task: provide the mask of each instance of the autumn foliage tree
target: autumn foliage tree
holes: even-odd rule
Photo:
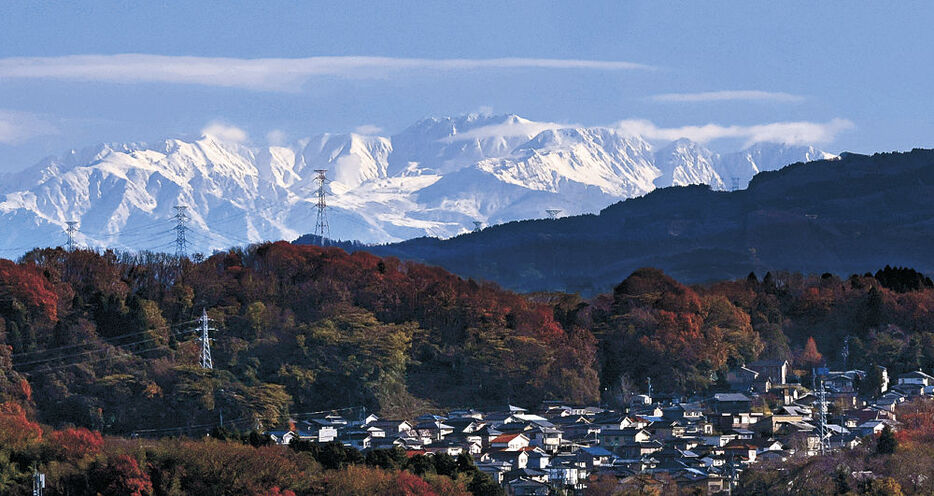
[[[83,427],[81,428],[70,428],[60,431],[54,431],[48,437],[47,444],[54,453],[61,459],[72,461],[78,460],[88,456],[96,455],[100,453],[103,445],[103,439],[100,433],[95,431],[91,431]]]
[[[823,355],[819,352],[814,338],[809,336],[807,341],[801,354],[799,357],[799,361],[803,367],[809,368],[820,367],[823,363]]]
[[[153,488],[150,476],[140,466],[136,459],[126,454],[120,454],[95,470],[93,477],[93,482],[102,496],[147,496],[152,494]]]
[[[13,402],[0,403],[0,445],[9,448],[22,448],[30,444],[40,441],[42,437],[42,429],[37,423],[32,421],[27,418],[25,410],[20,404]]]

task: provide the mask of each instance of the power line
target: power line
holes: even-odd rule
[[[111,340],[117,340],[128,337],[145,334],[155,331],[169,329],[199,321],[196,319],[165,326],[156,327],[148,330],[111,337],[102,339],[103,342],[117,346],[122,346],[118,343],[112,343]],[[75,348],[88,345],[90,343],[82,343],[76,344],[52,348],[46,348],[41,350],[27,351],[18,353],[11,355],[14,359],[21,356],[34,354],[52,352],[67,349]]]
[[[24,362],[14,364],[15,367],[19,367],[44,363],[52,361],[62,360],[96,353],[105,351],[109,351],[113,348],[103,347],[98,347],[98,348],[77,353],[65,355],[62,355]],[[130,346],[134,346],[152,341],[156,341],[162,336],[157,336],[129,343],[111,344],[111,347],[116,347],[120,348]],[[171,334],[174,335],[181,335],[190,332],[189,330],[182,330]]]
[[[96,363],[102,361],[111,359],[128,358],[127,354],[122,356],[108,356],[66,364],[59,365],[52,367],[41,367],[29,371],[21,372],[28,375],[32,375],[38,372],[49,372],[79,365]],[[135,351],[130,355],[135,355],[145,353],[151,351],[161,350],[165,349],[165,346],[157,346],[155,347]]]

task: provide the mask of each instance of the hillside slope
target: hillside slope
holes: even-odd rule
[[[839,160],[823,160],[758,174],[745,190],[726,192],[698,186],[664,188],[608,207],[596,215],[508,223],[446,240],[424,238],[366,249],[380,255],[391,255],[438,265],[461,275],[494,281],[510,289],[523,291],[564,290],[593,294],[607,290],[638,267],[655,266],[687,283],[741,277],[749,273],[782,270],[808,272],[862,273],[889,264],[911,266],[926,272],[934,272],[934,263],[928,251],[934,242],[934,205],[928,200],[934,192],[934,150],[916,150],[906,153],[891,153],[868,156],[847,154]]]

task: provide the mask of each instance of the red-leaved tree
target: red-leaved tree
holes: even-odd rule
[[[99,454],[103,445],[103,439],[100,433],[84,428],[70,428],[60,431],[55,431],[48,437],[48,444],[52,451],[59,457],[64,460],[73,461],[79,460],[87,456]]]
[[[149,475],[141,469],[137,461],[128,455],[123,454],[111,459],[107,465],[100,468],[96,471],[95,476],[100,492],[103,496],[147,496],[152,494],[153,486]]]

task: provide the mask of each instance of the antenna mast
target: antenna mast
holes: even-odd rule
[[[216,330],[210,327],[206,309],[204,309],[200,320],[200,324],[199,329],[201,334],[199,339],[201,343],[200,360],[201,367],[205,369],[213,369],[213,361],[211,353],[209,331]]]
[[[325,186],[328,181],[326,177],[327,169],[316,169],[317,176],[316,179],[319,185],[317,192],[317,216],[314,235],[319,238],[321,246],[325,246],[330,236],[328,220],[326,213],[327,208],[326,199],[326,191]]]
[[[67,251],[74,251],[76,248],[76,240],[75,238],[78,231],[78,221],[70,220],[72,221],[66,221],[67,226],[65,232],[68,238],[67,243]]]
[[[187,210],[188,207],[184,205],[177,205],[173,207],[176,213],[173,217],[177,223],[174,229],[176,233],[176,257],[187,257],[187,242],[186,235],[188,228],[187,223],[190,218],[189,218]]]

